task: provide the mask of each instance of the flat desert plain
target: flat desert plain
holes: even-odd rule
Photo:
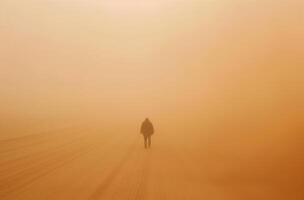
[[[225,142],[215,138],[189,137],[185,134],[175,135],[171,133],[157,132],[153,135],[152,148],[144,149],[141,135],[136,132],[106,132],[103,128],[96,126],[71,127],[23,135],[18,137],[4,138],[0,140],[0,200],[81,200],[132,199],[136,200],[145,199],[158,200],[181,199],[237,200],[250,199],[289,199],[300,200],[303,196],[303,175],[300,168],[302,162],[289,155],[285,158],[282,154],[274,156],[248,155],[243,152],[233,153],[230,147],[224,147],[231,142],[225,138]],[[220,145],[222,150],[216,150]]]

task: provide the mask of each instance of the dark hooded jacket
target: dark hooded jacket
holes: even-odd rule
[[[151,136],[154,132],[154,128],[151,122],[147,119],[142,123],[141,128],[141,134],[145,135],[146,136]]]

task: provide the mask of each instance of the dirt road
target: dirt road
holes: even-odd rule
[[[171,142],[166,134],[155,136],[152,148],[147,150],[143,148],[142,139],[139,134],[127,134],[103,133],[101,129],[95,128],[77,128],[73,129],[45,132],[0,141],[0,199],[5,200],[86,200],[108,199],[125,200],[136,200],[149,199],[153,200],[186,199],[230,200],[243,199],[285,199],[290,196],[294,199],[300,199],[302,194],[295,187],[291,190],[283,185],[277,185],[272,182],[262,181],[250,181],[232,176],[228,169],[224,170],[228,165],[223,167],[223,161],[216,161],[226,159],[221,157],[213,158],[208,157],[208,153],[194,146],[190,148],[181,148],[180,143]]]

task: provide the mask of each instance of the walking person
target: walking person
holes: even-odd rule
[[[149,119],[147,117],[143,123],[142,123],[140,131],[144,138],[144,144],[145,148],[150,148],[151,144],[151,137],[154,133],[154,129],[153,125]]]

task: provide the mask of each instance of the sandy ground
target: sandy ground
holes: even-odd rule
[[[100,128],[77,128],[73,129],[65,129],[0,140],[0,200],[70,200],[125,199],[135,200],[144,199],[158,200],[167,199],[181,200],[190,199],[226,200],[261,199],[287,199],[300,200],[303,196],[300,185],[293,184],[294,180],[280,181],[274,178],[270,180],[251,177],[238,172],[239,166],[237,165],[231,168],[231,164],[222,157],[211,157],[207,150],[189,143],[182,138],[171,141],[169,135],[163,134],[155,135],[152,148],[147,150],[143,148],[142,139],[139,134],[128,134],[104,133]]]

